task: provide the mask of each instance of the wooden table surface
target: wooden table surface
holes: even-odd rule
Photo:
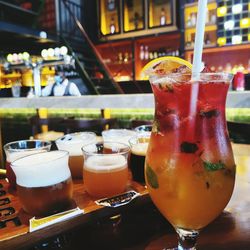
[[[27,225],[20,226],[19,229],[12,229],[16,232],[19,232],[19,236],[13,236],[13,231],[8,234],[2,229],[0,229],[0,250],[33,249],[32,246],[39,246],[40,242],[49,241],[51,247],[57,239],[63,238],[63,249],[80,249],[93,250],[97,249],[132,250],[159,250],[165,247],[172,247],[176,246],[177,242],[176,234],[170,224],[164,219],[153,205],[144,187],[135,183],[131,183],[131,186],[142,194],[141,196],[131,203],[118,209],[114,209],[98,207],[86,194],[83,189],[83,185],[79,183],[75,185],[75,193],[74,197],[77,203],[80,207],[85,209],[85,214],[65,222],[31,233],[27,233]],[[250,145],[237,144],[233,144],[233,148],[237,167],[236,183],[233,195],[228,205],[221,215],[213,222],[201,231],[198,243],[198,249],[202,250],[206,250],[210,249],[215,250],[245,250],[250,249],[250,149]],[[14,196],[10,196],[18,209],[18,201]],[[111,217],[118,214],[120,216]]]

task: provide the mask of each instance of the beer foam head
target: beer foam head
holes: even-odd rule
[[[56,140],[56,144],[58,148],[59,149],[68,151],[71,156],[75,156],[80,155],[82,154],[81,149],[84,146],[91,143],[95,143],[96,141],[96,134],[91,132],[78,132],[80,133],[76,133],[68,134]]]
[[[132,145],[131,150],[131,152],[135,155],[146,156],[147,149],[148,147],[148,143],[140,143]]]
[[[106,149],[110,149],[113,152],[122,152],[120,151],[124,152],[129,151],[129,146],[125,143],[115,142],[111,141],[113,142],[107,142],[109,141],[105,142],[103,143],[105,144],[103,144]]]
[[[121,155],[113,155],[106,154],[102,155],[95,155],[88,157],[86,161],[84,161],[84,168],[89,171],[97,173],[113,172],[121,170],[125,168],[127,168],[127,161],[125,156]]]
[[[129,139],[136,135],[136,132],[132,130],[122,129],[109,129],[111,130],[106,130],[102,132],[102,134],[104,142],[107,141],[117,142],[124,143],[128,145],[129,145]]]
[[[122,143],[114,142],[107,142],[103,143],[89,144],[83,147],[82,146],[83,155],[86,156],[92,155],[95,154],[122,154],[126,156],[127,158],[127,156],[130,151],[130,147],[127,145]]]
[[[34,154],[18,159],[10,164],[16,176],[16,181],[18,185],[25,187],[41,187],[50,186],[61,182],[66,180],[71,177],[70,171],[68,165],[68,161],[69,155],[67,151],[63,151],[57,150],[59,151],[41,152],[43,153]]]
[[[48,151],[46,150],[41,149],[39,150],[37,149],[33,151],[31,150],[27,151],[23,150],[25,151],[20,151],[12,152],[8,154],[6,154],[6,158],[7,158],[6,160],[11,163],[12,162],[20,158],[33,154],[40,153]]]

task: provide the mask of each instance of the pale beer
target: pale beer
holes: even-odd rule
[[[128,155],[130,150],[128,146],[124,144],[115,142],[110,142],[106,143],[90,144],[82,148],[84,159],[83,177],[86,190],[91,196],[98,198],[103,198],[112,196],[124,192],[126,188],[128,180]]]
[[[124,192],[125,190],[128,179],[128,172],[127,161],[125,157],[121,155],[115,155],[115,156],[107,154],[102,156],[92,156],[87,159],[84,164],[83,174],[84,178],[84,182],[87,192],[91,195],[98,198],[108,197],[117,194]]]

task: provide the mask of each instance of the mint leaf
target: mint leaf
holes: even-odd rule
[[[147,181],[150,186],[155,189],[159,188],[159,186],[158,179],[156,174],[151,167],[147,164],[146,167],[146,175]]]
[[[225,164],[220,161],[216,163],[214,163],[203,161],[203,165],[206,170],[209,171],[216,171],[221,169],[225,169]]]

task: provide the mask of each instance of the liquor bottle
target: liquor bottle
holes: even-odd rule
[[[211,43],[211,41],[208,33],[206,34],[205,35],[205,41],[204,39],[205,45],[210,45]]]
[[[113,34],[115,33],[116,29],[114,19],[114,17],[112,17],[110,23],[110,33]]]
[[[145,46],[145,50],[144,55],[145,60],[148,60],[149,59],[149,55],[148,46]]]
[[[143,60],[144,60],[145,56],[144,50],[144,46],[142,44],[140,47],[140,59]]]
[[[133,18],[134,22],[134,29],[137,30],[139,26],[139,24],[140,16],[138,12],[135,12],[134,15],[134,20]]]
[[[122,63],[123,61],[123,55],[120,51],[118,54],[118,63]]]
[[[187,19],[186,26],[188,28],[192,26],[191,18],[190,14]]]
[[[216,14],[214,11],[211,15],[211,16],[210,20],[211,24],[216,24],[217,18]]]
[[[244,73],[239,71],[235,74],[233,81],[233,89],[237,91],[244,91],[245,89],[245,80]]]
[[[127,52],[125,52],[124,57],[124,59],[123,59],[126,64],[129,60],[129,53]]]
[[[166,23],[166,18],[165,9],[163,8],[161,8],[160,23],[161,26],[164,26]]]
[[[209,11],[210,10],[206,9],[206,18],[205,23],[206,25],[209,24]]]
[[[194,27],[195,27],[196,23],[196,15],[197,14],[193,13],[191,15],[191,26]]]
[[[250,73],[250,60],[249,58],[248,63],[247,72]]]

